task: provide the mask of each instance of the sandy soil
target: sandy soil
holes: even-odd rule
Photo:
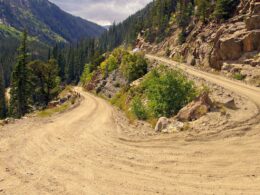
[[[80,106],[68,112],[46,119],[29,118],[6,126],[0,129],[0,194],[16,194],[21,195],[28,194],[32,195],[45,194],[71,194],[75,195],[86,194],[110,195],[135,194],[141,195],[148,194],[221,194],[243,194],[248,195],[259,194],[260,190],[260,133],[259,114],[255,114],[254,118],[243,122],[248,128],[237,131],[234,130],[243,124],[238,123],[237,127],[233,126],[225,130],[229,132],[228,136],[221,133],[213,136],[193,137],[186,133],[165,135],[149,133],[147,137],[136,133],[136,128],[119,122],[115,116],[116,112],[107,102],[77,88],[84,98]],[[240,85],[233,81],[227,81],[211,76],[205,79],[214,79],[225,87],[236,90],[240,95],[248,96],[256,105],[260,105],[260,94],[258,89]]]

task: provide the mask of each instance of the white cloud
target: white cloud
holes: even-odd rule
[[[97,23],[101,25],[107,25],[112,24],[115,20],[115,22],[119,22],[125,19],[130,15],[134,13],[145,6],[147,4],[153,0],[49,0],[54,3],[66,11],[74,15],[79,16],[86,19]]]

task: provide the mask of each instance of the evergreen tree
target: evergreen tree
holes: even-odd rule
[[[50,60],[51,56],[51,49],[49,47],[48,51],[48,54],[47,59]]]
[[[57,61],[59,68],[59,76],[63,82],[66,78],[65,71],[65,64],[66,66],[65,62],[66,64],[64,57],[62,53],[61,52],[58,56],[58,60]]]
[[[71,47],[70,46],[67,62],[68,60],[67,69],[67,81],[68,83],[72,83],[75,79],[75,69],[74,65],[75,61],[75,53],[73,48]]]
[[[30,92],[29,75],[29,71],[27,67],[27,56],[28,58],[27,49],[27,33],[28,32],[24,31],[22,37],[21,45],[20,46],[18,50],[19,55],[17,59],[17,62],[12,73],[11,86],[10,97],[11,95],[10,104],[10,112],[12,116],[16,118],[20,118],[24,115],[29,111]]]
[[[206,18],[209,16],[210,4],[210,0],[196,0],[196,5],[198,6],[197,15],[198,15],[200,19],[203,23],[206,22]]]
[[[3,71],[1,63],[0,66],[0,119],[2,119],[6,117],[7,108],[6,107],[5,91],[4,79],[3,76]]]
[[[214,12],[214,16],[217,21],[221,21],[223,19],[227,19],[231,16],[234,11],[236,6],[239,4],[239,0],[217,0],[216,3]]]
[[[30,76],[30,80],[33,86],[32,91],[33,102],[32,103],[36,106],[47,106],[50,101],[57,95],[59,91],[60,79],[58,75],[59,74],[58,67],[56,60],[52,59],[47,62],[39,61],[40,60],[33,61],[28,64],[31,73]]]
[[[53,57],[56,61],[58,58],[58,45],[56,44],[53,49],[52,54],[52,59]]]

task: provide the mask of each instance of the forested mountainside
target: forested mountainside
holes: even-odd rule
[[[146,35],[151,39],[162,40],[170,32],[167,32],[168,24],[172,14],[174,11],[178,1],[166,0],[157,0],[149,4],[143,9],[134,14],[121,23],[117,24],[113,24],[109,29],[102,34],[100,38],[94,39],[87,39],[82,41],[77,44],[73,44],[70,46],[64,48],[56,48],[60,56],[66,56],[65,65],[67,72],[65,75],[67,81],[78,82],[83,70],[86,63],[90,64],[91,70],[95,70],[100,64],[104,58],[103,54],[121,45],[128,46],[134,46],[135,44],[138,33],[142,31],[142,29],[151,28],[151,31]]]
[[[164,37],[170,33],[168,26],[170,20],[173,12],[175,11],[178,0],[162,0],[160,1],[156,0],[149,4],[143,9],[134,14],[121,23],[112,25],[107,32],[103,33],[99,41],[100,47],[102,51],[111,50],[120,45],[124,43],[125,45],[134,44],[137,37],[138,33],[146,29],[150,29],[146,33],[147,38],[150,40],[162,41]]]
[[[198,66],[205,70],[214,69],[230,77],[241,80],[256,86],[260,86],[260,57],[259,53],[260,49],[260,25],[260,4],[259,0],[177,0],[174,1],[162,0],[160,1],[154,1],[145,8],[130,17],[125,21],[120,24],[112,26],[108,32],[104,33],[100,41],[101,50],[104,51],[110,50],[120,45],[126,45],[139,48],[144,51],[158,55],[166,56],[180,62],[184,62],[189,64]]]
[[[0,0],[0,47],[1,51],[0,56],[0,62],[4,72],[5,82],[7,86],[9,85],[12,68],[16,57],[16,51],[19,44],[19,40],[24,29],[27,30],[29,37],[28,36],[29,45],[30,59],[47,59],[49,47],[53,46],[57,43],[68,43],[76,42],[84,38],[91,38],[100,36],[105,30],[103,27],[93,23],[71,15],[63,11],[55,5],[47,0]]]
[[[89,58],[79,66],[82,71],[85,63],[91,63],[95,57],[93,55],[98,56],[121,45],[132,48],[137,47],[151,52],[152,44],[156,47],[157,45],[164,44],[167,39],[173,35],[177,34],[176,44],[169,43],[169,45],[165,50],[165,54],[170,52],[169,48],[170,46],[175,47],[181,46],[186,43],[189,44],[187,39],[192,29],[196,26],[201,26],[202,30],[209,23],[219,26],[234,15],[236,15],[236,11],[237,7],[240,2],[239,0],[215,0],[217,1],[201,0],[156,0],[149,4],[143,9],[134,14],[121,23],[112,25],[109,30],[103,33],[100,38],[93,41],[88,41],[91,45],[85,44],[84,49],[78,46],[83,44],[83,42],[81,43],[66,49],[65,52],[69,50],[73,50],[74,55],[71,55],[73,59],[68,61],[73,61],[75,55],[85,50],[90,48],[95,50],[88,53]],[[151,46],[150,49],[147,47]]]
[[[7,26],[11,26],[21,31],[25,28],[28,30],[29,35],[37,37],[41,41],[49,43],[62,42],[75,42],[82,38],[92,37],[96,37],[100,35],[105,29],[97,24],[87,21],[78,17],[73,16],[63,11],[58,7],[52,3],[47,0],[0,0],[0,19],[1,23]]]

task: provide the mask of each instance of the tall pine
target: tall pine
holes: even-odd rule
[[[220,21],[224,19],[224,20],[229,18],[232,14],[234,11],[236,7],[239,3],[241,1],[237,0],[217,0],[216,3],[214,12],[214,16],[217,21]]]
[[[27,56],[28,58],[27,49],[27,33],[28,32],[24,31],[22,36],[21,43],[20,48],[19,46],[18,53],[17,62],[15,66],[12,75],[11,86],[10,97],[11,95],[10,104],[10,115],[16,118],[20,118],[26,114],[29,110],[30,92],[29,75],[29,71],[27,65]]]
[[[202,22],[203,22],[204,24],[209,16],[210,7],[211,3],[210,5],[210,0],[197,0],[195,1],[197,6],[198,6],[197,10],[197,14]]]
[[[2,119],[6,117],[7,108],[6,107],[5,91],[5,88],[4,82],[3,71],[2,66],[0,63],[0,119]]]

